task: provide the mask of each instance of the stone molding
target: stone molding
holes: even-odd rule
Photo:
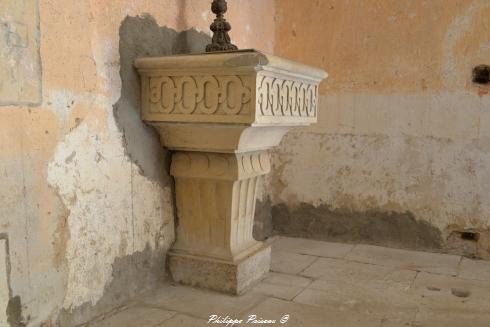
[[[269,154],[266,152],[256,152],[231,154],[219,153],[193,152],[185,152],[181,151],[174,154],[172,158],[171,171],[171,175],[176,177],[195,178],[200,178],[237,181],[262,175],[269,173],[271,168]]]
[[[251,84],[255,82],[250,76],[199,75],[197,76],[163,76],[147,77],[145,86],[147,97],[144,101],[144,116],[153,119],[158,115],[232,115],[240,115],[252,118],[251,103],[253,93]],[[260,111],[256,115],[269,116],[298,117],[317,118],[316,110],[318,93],[318,85],[297,80],[289,80],[271,75],[259,74],[256,85],[256,103]]]
[[[271,75],[260,74],[258,78],[257,87],[257,105],[262,116],[304,117],[312,118],[316,119],[317,115],[317,111],[318,85],[297,80],[288,80]]]
[[[195,56],[179,56],[164,58],[153,58],[137,59],[136,65],[142,77],[142,117],[147,122],[174,122],[227,123],[258,125],[280,125],[286,123],[292,126],[305,125],[316,122],[317,118],[316,110],[318,94],[318,83],[327,76],[323,71],[255,51],[240,51],[235,53]]]
[[[206,115],[245,115],[250,116],[251,96],[252,92],[250,80],[249,76],[220,75],[198,75],[196,76],[155,76],[147,78],[149,96],[145,101],[147,110],[145,114],[153,115],[156,114],[189,115],[197,114]]]

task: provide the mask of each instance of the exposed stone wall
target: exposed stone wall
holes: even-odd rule
[[[39,326],[43,323],[64,326],[73,326],[116,306],[128,297],[151,287],[164,276],[165,253],[174,240],[172,182],[168,175],[168,155],[159,146],[157,136],[139,120],[139,81],[132,68],[132,60],[137,56],[164,55],[201,50],[209,38],[208,27],[212,19],[208,1],[180,0],[144,1],[120,0],[74,1],[47,0],[1,0],[0,7],[0,259],[0,324],[7,320],[11,326]],[[272,0],[235,0],[228,16],[234,28],[231,34],[235,43],[242,48],[254,47],[268,51],[272,51],[274,38],[273,19],[274,4]],[[8,250],[9,266],[5,266],[5,244],[9,245]],[[4,295],[8,288],[9,301],[4,304]]]
[[[272,200],[274,228],[281,233],[331,240],[373,243],[404,247],[459,251],[452,246],[455,237],[449,237],[452,231],[474,230],[480,233],[479,244],[468,255],[489,257],[490,201],[488,194],[490,182],[490,103],[489,88],[471,83],[472,67],[481,64],[489,64],[490,52],[489,26],[490,2],[483,0],[390,1],[276,0],[276,54],[324,68],[331,77],[321,86],[320,97],[319,123],[313,127],[288,134],[275,154],[275,165],[268,192]]]

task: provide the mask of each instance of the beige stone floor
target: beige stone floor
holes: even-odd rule
[[[236,297],[180,286],[166,285],[133,301],[113,314],[93,322],[88,326],[107,327],[144,327],[149,326],[172,327],[225,326],[227,324],[206,324],[211,314],[243,319],[243,323],[235,326],[245,326],[364,327],[399,327],[403,326],[432,327],[490,327],[490,262],[470,260],[459,256],[400,250],[364,245],[350,245],[289,238],[277,238],[273,244],[272,265],[271,272],[263,282],[244,295]],[[270,320],[277,319],[277,324],[246,324],[249,314]],[[285,315],[290,315],[287,323],[281,325],[280,320]]]

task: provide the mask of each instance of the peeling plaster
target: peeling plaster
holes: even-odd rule
[[[122,153],[111,147],[111,139],[102,139],[103,135],[91,135],[87,124],[82,124],[72,133],[67,136],[64,142],[58,145],[54,158],[48,169],[48,181],[50,185],[57,189],[65,205],[70,212],[67,226],[70,231],[71,237],[67,244],[67,261],[69,265],[68,287],[63,307],[68,308],[72,306],[79,306],[86,302],[91,302],[95,305],[97,301],[103,294],[104,287],[111,277],[111,271],[110,264],[118,254],[117,248],[122,241],[121,236],[128,237],[131,206],[130,181],[127,177],[130,172],[131,166]],[[116,164],[109,166],[107,160],[97,162],[96,158],[98,154]]]
[[[170,188],[165,189],[141,176],[138,170],[125,155],[121,136],[114,126],[106,132],[98,132],[88,123],[83,122],[57,146],[53,161],[48,165],[48,183],[57,190],[69,213],[67,221],[70,237],[66,245],[66,255],[68,266],[68,282],[63,307],[67,309],[80,306],[89,301],[94,306],[103,295],[105,287],[112,279],[112,264],[117,257],[123,257],[144,249],[147,243],[152,250],[158,248],[168,248],[173,240],[173,215]]]

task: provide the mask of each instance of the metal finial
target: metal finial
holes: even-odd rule
[[[232,44],[230,37],[228,33],[231,29],[231,25],[225,20],[224,15],[227,10],[227,4],[226,0],[213,0],[211,8],[212,12],[216,14],[216,18],[210,27],[211,31],[214,33],[212,39],[212,43],[206,46],[206,52],[229,51],[238,50],[238,47]]]

